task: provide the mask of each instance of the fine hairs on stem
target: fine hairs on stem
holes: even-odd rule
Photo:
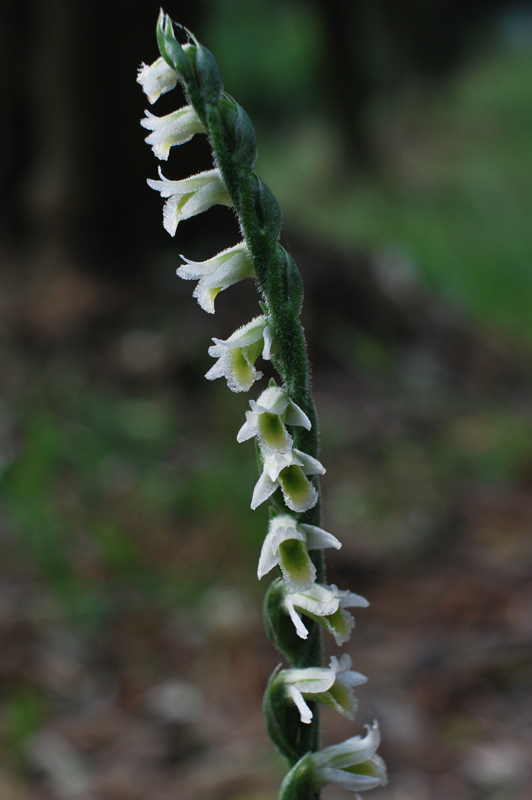
[[[254,278],[261,296],[262,313],[223,340],[215,337],[208,353],[217,360],[205,376],[209,379],[225,378],[231,391],[244,392],[263,376],[257,366],[260,358],[271,361],[279,376],[253,401],[237,436],[238,442],[256,439],[261,472],[252,496],[251,508],[270,503],[270,519],[258,566],[259,579],[277,567],[278,575],[267,590],[264,606],[264,621],[267,635],[288,661],[288,668],[277,668],[269,679],[264,698],[264,713],[269,736],[291,766],[279,791],[281,800],[318,800],[322,787],[331,782],[357,793],[386,784],[386,766],[377,754],[380,738],[377,722],[368,727],[366,736],[354,736],[341,743],[320,749],[318,703],[326,704],[353,720],[358,705],[352,689],[367,679],[351,669],[350,656],[331,657],[328,667],[322,666],[322,629],[330,633],[339,647],[348,640],[355,621],[348,609],[369,605],[363,597],[326,583],[323,550],[342,546],[336,537],[321,528],[319,475],[326,471],[318,460],[317,418],[310,386],[310,370],[301,323],[302,281],[294,261],[279,243],[282,216],[275,197],[253,169],[257,155],[256,135],[248,115],[224,89],[218,63],[187,29],[179,28],[183,44],[176,39],[171,19],[161,10],[157,25],[157,39],[160,56],[153,64],[141,66],[137,79],[151,103],[180,83],[189,102],[182,108],[161,118],[148,111],[141,124],[150,132],[146,139],[158,159],[167,161],[170,147],[188,142],[195,134],[207,135],[212,151],[214,168],[182,180],[172,181],[159,170],[159,179],[147,181],[164,199],[163,227],[174,237],[179,222],[218,204],[232,207],[239,221],[242,241],[205,261],[196,263],[185,258],[176,273],[183,279],[197,281],[193,294],[205,312],[214,313],[217,293],[243,279]]]

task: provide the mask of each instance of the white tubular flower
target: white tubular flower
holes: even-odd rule
[[[204,133],[205,130],[198,116],[192,107],[188,105],[164,117],[157,117],[147,110],[145,111],[146,117],[141,120],[141,126],[153,132],[145,140],[152,148],[154,155],[161,160],[167,160],[171,146],[187,143],[196,133]]]
[[[152,104],[163,94],[175,88],[178,78],[176,71],[167,64],[161,56],[151,65],[142,64],[138,72],[137,81],[141,86],[148,98],[149,103]]]
[[[290,591],[297,592],[304,591],[312,586],[316,577],[316,570],[309,556],[308,550],[330,547],[340,548],[341,544],[336,537],[315,526],[299,523],[288,515],[279,515],[270,520],[268,533],[263,544],[258,567],[259,580],[278,564],[280,568],[286,585]]]
[[[303,723],[310,723],[313,716],[312,712],[305,700],[312,700],[321,702],[332,707],[352,721],[355,717],[357,701],[352,692],[353,687],[365,683],[367,678],[361,674],[350,670],[352,661],[348,655],[344,654],[339,662],[335,656],[331,657],[329,668],[312,667],[305,669],[292,669],[281,671],[277,679],[284,683],[286,692],[298,708]]]
[[[251,411],[246,411],[246,421],[237,434],[237,441],[242,442],[257,436],[263,455],[271,455],[276,452],[286,452],[292,448],[292,439],[286,429],[285,424],[303,427],[309,431],[312,423],[302,409],[289,398],[285,390],[275,385],[268,387],[259,397],[257,401],[250,401]]]
[[[255,276],[253,264],[245,244],[243,241],[232,248],[228,248],[209,260],[202,262],[195,262],[180,256],[186,263],[177,269],[177,275],[186,280],[195,280],[199,281],[193,293],[202,309],[209,313],[215,313],[214,301],[219,292],[246,278]]]
[[[270,359],[271,337],[266,317],[261,315],[236,331],[227,340],[213,339],[215,345],[209,348],[208,354],[218,359],[215,365],[206,373],[205,377],[210,380],[225,377],[231,390],[237,392],[248,391],[254,381],[262,377],[262,373],[255,369],[254,364],[259,355],[266,359]]]
[[[232,200],[222,180],[219,170],[215,169],[194,175],[189,178],[177,181],[168,180],[164,177],[159,169],[160,180],[147,179],[148,186],[160,192],[162,198],[167,198],[163,213],[163,223],[165,230],[174,237],[179,222],[201,213],[217,204],[232,206]]]
[[[255,487],[250,508],[255,509],[269,498],[280,485],[286,505],[293,511],[300,513],[312,508],[317,502],[318,494],[316,489],[306,476],[325,473],[325,469],[318,460],[296,449],[293,449],[286,453],[275,452],[264,456],[263,471]]]
[[[386,767],[381,757],[376,754],[380,741],[380,735],[377,722],[373,722],[373,726],[366,726],[369,733],[364,737],[354,736],[340,744],[327,747],[312,754],[311,758],[314,766],[316,781],[320,789],[328,783],[334,783],[348,790],[357,792],[367,790],[386,785],[387,781]]]
[[[370,604],[366,599],[347,590],[341,591],[334,585],[314,584],[310,589],[295,593],[287,592],[284,601],[284,605],[292,620],[299,636],[305,640],[308,636],[308,631],[299,615],[304,614],[317,622],[328,630],[333,636],[338,646],[343,645],[350,637],[350,633],[354,626],[353,616],[344,609],[352,607],[366,607]]]

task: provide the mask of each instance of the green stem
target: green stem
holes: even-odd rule
[[[310,432],[299,426],[291,429],[295,447],[315,458],[318,453],[317,417],[310,387],[310,365],[307,357],[305,337],[299,318],[302,294],[300,275],[291,258],[279,244],[281,216],[278,204],[268,188],[252,170],[255,150],[255,135],[249,120],[233,101],[221,93],[221,78],[218,83],[217,64],[198,43],[195,67],[191,58],[191,69],[172,40],[162,40],[179,60],[182,70],[175,63],[188,97],[205,127],[213,152],[214,159],[233,202],[247,248],[253,263],[258,284],[263,297],[274,344],[273,363],[280,374],[287,394],[308,416],[312,424]],[[319,713],[316,702],[311,724],[302,724],[296,708],[288,707],[281,715],[287,727],[283,730],[279,727],[271,730],[272,737],[292,766],[310,751],[318,751],[320,734]],[[293,667],[322,666],[321,629],[314,621],[308,620],[309,634],[307,640],[298,639],[289,661]],[[300,520],[319,527],[320,520],[319,483],[314,477],[319,499],[314,507],[300,516]],[[318,582],[324,582],[324,558],[321,550],[313,550],[310,555],[316,567]],[[319,794],[310,788],[304,791],[305,800],[318,800]],[[198,66],[200,54],[206,67]],[[273,702],[266,692],[265,703]],[[237,119],[242,126],[237,132]],[[242,150],[242,137],[247,137]],[[208,91],[202,91],[202,86],[208,86]]]

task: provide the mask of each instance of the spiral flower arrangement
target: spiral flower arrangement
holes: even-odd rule
[[[270,361],[280,378],[280,385],[272,379],[246,413],[246,420],[237,435],[238,443],[255,438],[261,470],[250,504],[253,509],[269,500],[271,517],[257,568],[259,579],[277,567],[279,575],[270,585],[264,601],[264,621],[268,636],[289,662],[288,669],[277,668],[269,680],[264,699],[264,712],[269,736],[291,765],[278,796],[283,800],[316,800],[325,784],[334,783],[358,793],[386,784],[386,768],[377,753],[380,740],[377,722],[368,727],[366,737],[354,736],[342,743],[320,749],[318,703],[324,703],[353,720],[357,702],[352,689],[367,679],[351,669],[350,656],[332,657],[327,668],[322,665],[322,629],[331,634],[338,646],[348,641],[355,621],[347,609],[369,605],[364,598],[326,583],[323,550],[342,546],[336,537],[320,528],[320,490],[317,476],[325,472],[318,456],[317,419],[310,387],[310,372],[303,330],[299,320],[302,302],[302,281],[295,263],[279,242],[282,216],[275,197],[253,170],[257,154],[255,131],[246,112],[224,91],[218,63],[187,29],[179,28],[185,43],[178,42],[170,18],[161,11],[156,29],[160,56],[152,65],[142,65],[137,78],[151,104],[181,82],[189,104],[162,118],[147,112],[141,124],[150,132],[146,140],[159,160],[167,160],[171,146],[187,143],[195,134],[206,134],[212,149],[214,168],[183,180],[170,180],[159,171],[159,179],[147,181],[165,200],[162,224],[173,237],[180,222],[218,204],[232,207],[238,218],[243,241],[203,262],[184,261],[176,273],[184,279],[197,281],[193,294],[205,312],[214,313],[217,293],[246,278],[253,278],[262,296],[260,314],[224,340],[216,338],[208,353],[217,360],[205,376],[209,379],[225,378],[231,391],[246,392],[263,376],[256,365],[260,358]]]

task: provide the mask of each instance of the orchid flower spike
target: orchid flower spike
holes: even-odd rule
[[[305,640],[308,636],[308,631],[301,618],[302,613],[318,623],[332,634],[337,645],[340,646],[349,640],[351,632],[354,626],[354,617],[344,609],[352,607],[366,607],[370,604],[366,599],[347,590],[341,591],[334,584],[330,586],[316,583],[304,592],[285,592],[284,605],[294,624],[298,635]]]
[[[174,237],[179,222],[201,213],[218,204],[232,206],[232,200],[222,180],[221,175],[218,169],[214,169],[197,174],[183,180],[173,181],[165,178],[159,169],[160,180],[147,179],[148,186],[153,189],[160,192],[162,198],[167,198],[163,212],[163,223],[165,230]]]
[[[365,737],[355,736],[339,744],[327,747],[310,755],[318,790],[328,783],[333,783],[349,790],[357,792],[371,789],[386,785],[387,781],[386,767],[383,760],[376,753],[380,743],[380,734],[376,720],[372,726],[366,726],[368,731]]]
[[[176,71],[170,67],[161,56],[151,65],[142,64],[138,72],[137,81],[141,86],[147,97],[150,104],[152,104],[163,94],[175,88],[178,78]]]
[[[286,453],[273,452],[272,454],[264,456],[263,471],[255,487],[250,508],[255,509],[264,502],[280,487],[286,504],[294,512],[301,513],[313,507],[317,503],[318,495],[315,487],[306,476],[325,473],[325,469],[318,460],[296,449],[293,449]]]
[[[214,257],[204,262],[194,262],[181,255],[181,257],[186,263],[177,269],[177,275],[186,280],[195,280],[199,281],[193,293],[202,309],[209,313],[215,313],[214,302],[219,292],[248,277],[255,277],[255,271],[245,243],[241,242],[235,246],[224,250]]]
[[[263,544],[258,567],[258,578],[260,579],[276,566],[280,567],[286,587],[293,592],[300,592],[311,588],[316,578],[316,570],[309,556],[309,550],[331,547],[338,549],[342,546],[337,538],[318,527],[298,522],[289,515],[279,515],[270,520],[268,533]]]
[[[209,348],[208,354],[218,359],[215,365],[206,373],[205,377],[210,380],[225,377],[231,390],[237,392],[248,391],[256,379],[262,378],[262,373],[255,369],[254,364],[259,355],[269,360],[271,345],[271,336],[266,317],[261,315],[237,330],[227,340],[213,339],[216,344]]]
[[[281,671],[274,680],[274,686],[276,682],[282,683],[286,694],[298,708],[302,722],[307,724],[311,722],[313,714],[306,701],[319,701],[335,709],[352,721],[355,717],[357,701],[353,694],[352,688],[366,682],[367,678],[363,675],[350,669],[352,662],[348,655],[344,654],[339,662],[335,656],[331,657],[329,668],[311,667],[304,669],[290,669]]]
[[[301,426],[308,430],[312,427],[310,420],[300,407],[289,398],[285,390],[279,387],[272,381],[269,387],[261,394],[256,402],[251,399],[250,403],[251,411],[246,411],[246,421],[237,434],[237,441],[242,442],[256,436],[264,456],[271,455],[276,452],[285,452],[290,450],[292,446],[292,438],[286,429],[285,425]]]
[[[154,155],[161,160],[167,160],[171,146],[187,143],[197,133],[205,133],[204,127],[192,106],[188,105],[164,117],[158,117],[147,110],[145,112],[146,116],[141,121],[141,126],[148,130],[153,131],[144,139],[152,148]]]

